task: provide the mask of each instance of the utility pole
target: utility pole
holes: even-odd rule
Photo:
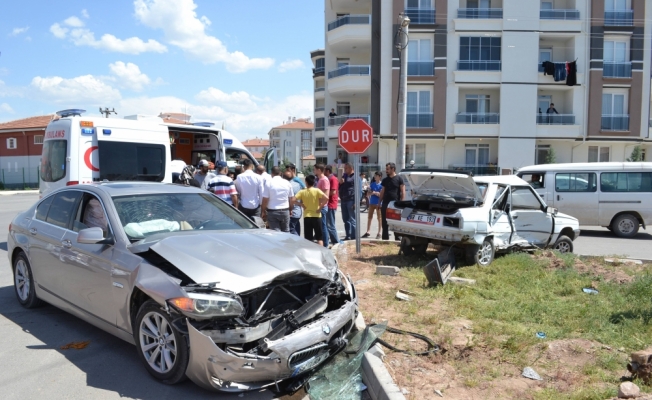
[[[398,50],[400,62],[400,71],[398,97],[398,114],[397,141],[396,170],[400,172],[405,168],[406,136],[406,124],[407,104],[406,100],[407,94],[406,90],[407,84],[408,48],[409,37],[408,36],[408,28],[411,20],[401,12],[398,17],[398,27],[396,48]]]
[[[117,115],[117,113],[113,107],[110,111],[106,106],[103,110],[100,106],[99,110],[101,114],[105,115],[105,118],[109,118],[110,113],[111,114],[113,114]]]

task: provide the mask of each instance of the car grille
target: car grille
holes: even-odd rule
[[[288,364],[291,369],[295,368],[297,366],[305,361],[310,359],[320,353],[320,351],[327,347],[327,343],[321,343],[314,345],[305,349],[298,351],[294,353],[289,357]]]

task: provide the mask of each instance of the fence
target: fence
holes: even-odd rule
[[[22,168],[0,169],[0,190],[7,190],[38,189],[40,180],[40,167],[33,167],[31,168]]]

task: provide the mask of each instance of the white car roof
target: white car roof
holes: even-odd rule
[[[498,184],[511,185],[518,186],[529,185],[529,183],[515,175],[502,175],[498,176],[482,176],[474,177],[474,181],[477,182],[493,184]]]
[[[640,169],[652,170],[652,162],[600,162],[596,163],[570,163],[548,164],[537,165],[520,168],[517,173],[530,172],[557,171],[598,171],[621,170],[642,170]]]

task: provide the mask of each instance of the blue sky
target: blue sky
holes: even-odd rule
[[[67,0],[63,2],[23,0],[11,2],[11,7],[4,6],[0,15],[0,122],[37,115],[43,115],[67,108],[84,108],[91,114],[98,114],[98,107],[115,107],[120,116],[134,114],[157,114],[162,111],[183,112],[186,108],[195,121],[226,121],[226,128],[242,139],[264,136],[272,126],[278,125],[289,116],[304,117],[313,115],[313,84],[309,51],[323,47],[323,2],[311,0],[120,0],[109,2]]]

